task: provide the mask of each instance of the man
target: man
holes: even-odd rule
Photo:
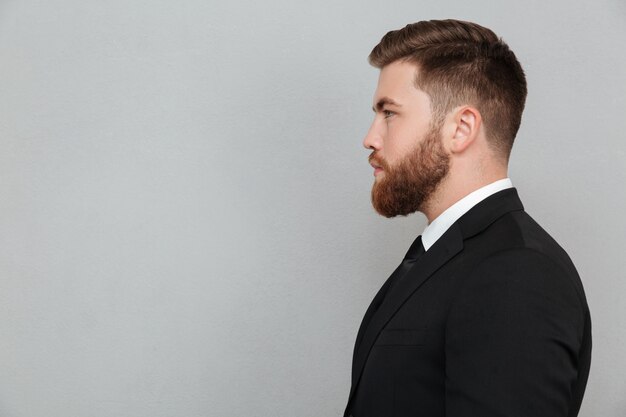
[[[570,417],[578,415],[588,376],[591,352],[591,325],[588,307],[579,276],[565,251],[526,213],[506,172],[510,153],[521,119],[527,91],[524,73],[512,50],[490,30],[470,22],[448,20],[419,22],[386,34],[368,57],[371,64],[381,70],[374,100],[375,118],[364,140],[375,177],[372,193],[373,207],[383,216],[392,217],[420,211],[426,215],[429,224],[373,300],[358,331],[353,357],[352,384],[344,416],[363,417]]]

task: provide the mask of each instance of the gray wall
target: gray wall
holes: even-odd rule
[[[348,393],[351,356],[357,328],[370,299],[426,224],[421,214],[391,221],[377,216],[368,202],[372,176],[361,141],[372,118],[370,107],[378,72],[366,64],[366,56],[384,33],[421,19],[452,17],[473,20],[492,28],[511,45],[526,69],[530,89],[527,109],[514,151],[510,174],[530,213],[568,249],[585,283],[594,323],[594,359],[582,416],[622,417],[626,413],[625,234],[626,86],[626,6],[623,1],[392,2],[355,0],[338,2],[249,1],[7,0],[0,2],[0,417],[340,416]]]

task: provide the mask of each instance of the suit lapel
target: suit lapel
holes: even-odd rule
[[[358,350],[362,340],[365,331],[368,327],[370,321],[384,300],[390,285],[393,281],[401,268],[401,264],[400,264],[379,290],[370,304],[365,314],[358,331],[353,354],[353,358],[352,369],[354,369]]]
[[[364,366],[370,351],[379,333],[405,301],[437,270],[458,253],[462,250],[463,244],[459,228],[451,227],[437,242],[433,247],[429,249],[397,283],[392,288],[383,303],[373,315],[368,325],[364,331],[361,343],[355,350],[355,356],[353,362],[353,367],[351,397],[359,381]]]
[[[368,309],[358,333],[353,360],[352,383],[348,403],[348,409],[372,347],[381,331],[405,301],[439,269],[463,249],[463,240],[468,238],[480,232],[506,213],[517,210],[524,210],[515,188],[511,188],[496,193],[477,204],[454,223],[439,239],[391,289],[385,298],[391,280],[391,276],[383,286]],[[384,296],[384,302],[377,308]],[[398,272],[397,268],[392,276]]]

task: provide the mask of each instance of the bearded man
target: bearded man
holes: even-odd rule
[[[365,314],[355,342],[352,370],[352,384],[344,417],[572,417],[578,414],[587,382],[591,355],[591,326],[588,305],[578,273],[565,251],[526,213],[506,171],[511,149],[520,124],[527,91],[524,72],[511,49],[489,29],[468,21],[422,21],[386,34],[368,57],[371,64],[381,70],[374,98],[374,120],[364,140],[375,177],[371,200],[376,211],[387,218],[420,211],[427,217],[428,226],[410,247],[405,258],[380,289]]]

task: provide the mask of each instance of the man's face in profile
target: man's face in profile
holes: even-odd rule
[[[419,210],[434,192],[449,170],[449,158],[441,142],[441,130],[439,125],[433,123],[429,95],[415,87],[413,83],[417,67],[413,64],[396,61],[386,66],[381,70],[374,100],[375,118],[363,143],[366,148],[374,150],[369,157],[369,162],[375,169],[375,180],[372,190],[372,204],[377,212],[386,217],[409,214]]]

